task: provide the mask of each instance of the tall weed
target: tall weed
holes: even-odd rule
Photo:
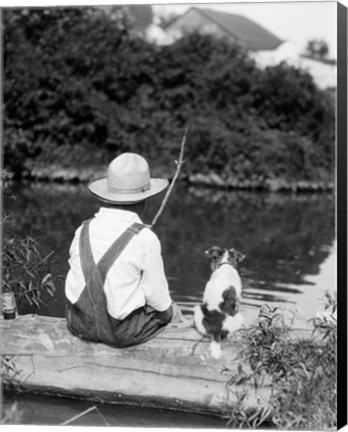
[[[4,215],[1,223],[2,227],[1,273],[1,292],[11,292],[15,294],[17,306],[20,306],[21,302],[26,302],[30,305],[38,307],[44,302],[44,294],[54,296],[56,291],[56,286],[59,279],[52,276],[50,269],[53,263],[53,251],[44,257],[41,252],[37,243],[34,239],[27,235],[23,237],[10,228],[11,215]],[[9,175],[5,170],[1,174],[1,190],[3,194],[11,197],[8,181]]]
[[[337,336],[336,299],[327,293],[327,302],[324,311],[312,319],[313,329],[311,338],[294,337],[292,327],[293,319],[277,309],[264,305],[261,309],[257,321],[249,327],[240,331],[244,347],[238,358],[238,372],[230,377],[227,384],[230,393],[234,400],[228,424],[237,427],[253,427],[264,426],[277,427],[281,429],[326,430],[336,427],[336,399],[337,395],[336,372],[336,350]],[[263,386],[268,386],[270,394],[267,400],[260,400],[259,408],[250,410],[246,406],[246,401],[250,394],[250,383],[256,392]]]

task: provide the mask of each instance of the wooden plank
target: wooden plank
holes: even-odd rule
[[[202,338],[189,323],[183,327],[170,326],[154,339],[144,344],[133,347],[118,349],[102,344],[90,343],[73,336],[66,328],[65,319],[32,315],[23,315],[12,321],[0,321],[2,334],[1,353],[4,358],[11,359],[18,373],[15,378],[20,385],[22,391],[38,392],[53,395],[64,395],[91,400],[156,407],[163,407],[190,411],[213,412],[224,412],[229,406],[229,394],[226,387],[228,376],[223,372],[228,368],[234,374],[237,366],[235,358],[242,346],[237,334],[230,340],[223,344],[223,354],[220,360],[213,359],[209,352],[209,340]],[[267,398],[268,390],[266,385],[260,394]],[[259,402],[250,397],[249,402],[253,406]]]

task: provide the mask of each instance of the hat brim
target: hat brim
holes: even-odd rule
[[[145,191],[134,193],[129,193],[125,194],[112,192],[108,190],[107,179],[106,177],[102,177],[104,178],[97,179],[90,182],[87,186],[90,192],[97,197],[103,201],[114,204],[131,204],[143,201],[153,196],[157,195],[166,189],[169,183],[168,179],[164,178],[150,178],[150,188]]]

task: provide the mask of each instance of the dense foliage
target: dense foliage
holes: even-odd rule
[[[291,322],[284,312],[265,305],[260,309],[258,320],[249,327],[241,330],[243,348],[239,357],[238,373],[230,377],[228,385],[235,400],[228,424],[237,427],[249,427],[255,429],[261,426],[276,427],[283,430],[328,430],[336,428],[337,399],[337,379],[336,375],[337,359],[337,326],[336,299],[328,293],[324,312],[319,312],[313,320],[314,330],[311,338],[295,338],[292,334]],[[257,397],[260,388],[265,384],[269,385],[270,393],[268,400],[262,402],[256,410],[247,409],[245,404],[252,392],[250,387],[242,387],[252,384]],[[241,388],[237,391],[232,389],[237,385]]]
[[[289,180],[328,180],[333,178],[334,164],[334,106],[327,94],[317,88],[309,74],[284,64],[261,70],[241,48],[206,35],[190,34],[169,46],[159,47],[148,43],[130,33],[124,20],[110,20],[106,15],[89,8],[9,9],[3,11],[4,57],[4,118],[5,164],[18,174],[32,165],[89,166],[104,163],[122,151],[136,151],[167,167],[177,155],[184,128],[189,127],[186,170],[190,173],[207,173],[212,171],[222,176],[261,182],[266,179],[283,178]]]

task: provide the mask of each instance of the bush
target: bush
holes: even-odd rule
[[[332,296],[327,295],[326,309],[313,320],[314,327],[312,338],[307,339],[291,337],[291,323],[284,321],[284,314],[275,308],[271,308],[266,305],[261,308],[257,322],[248,328],[240,330],[244,347],[239,356],[238,373],[230,377],[228,384],[230,391],[235,398],[235,404],[232,408],[228,424],[237,427],[250,427],[254,428],[264,425],[289,430],[293,429],[310,430],[327,430],[336,428],[337,392],[336,368],[337,360],[336,346],[337,342],[336,301]],[[255,410],[245,409],[245,402],[249,395],[248,390],[233,391],[233,386],[251,383],[254,387],[256,392],[266,381],[270,387],[271,395],[266,403]],[[313,337],[314,333],[321,333],[317,338]]]
[[[112,20],[90,8],[74,8],[5,9],[3,14],[4,32],[4,44],[5,164],[20,175],[25,169],[27,160],[50,163],[49,155],[55,155],[57,164],[68,165],[70,157],[85,147],[89,149],[81,164],[94,165],[125,151],[136,151],[164,165],[176,157],[185,126],[189,127],[186,167],[190,173],[211,171],[249,179],[251,175],[271,178],[278,175],[316,180],[320,177],[334,177],[334,131],[335,125],[334,106],[325,93],[318,89],[308,73],[284,64],[260,70],[254,62],[240,47],[207,35],[189,34],[170,46],[156,47],[131,34],[123,20]],[[66,150],[52,153],[50,149],[62,147]]]

